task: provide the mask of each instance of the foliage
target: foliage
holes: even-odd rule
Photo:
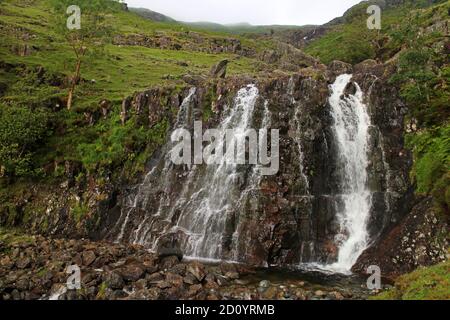
[[[82,143],[78,145],[77,149],[80,158],[85,168],[91,172],[104,168],[121,165],[130,160],[134,160],[139,152],[148,144],[155,144],[159,145],[164,143],[165,136],[168,128],[168,121],[163,121],[150,130],[144,126],[138,126],[133,119],[127,122],[125,126],[115,125],[113,123],[105,124],[102,130],[103,134],[96,140],[92,143]]]
[[[403,276],[398,279],[397,280],[393,289],[385,292],[373,298],[375,300],[446,300],[450,299],[450,262],[448,261],[438,265],[426,268],[421,268],[409,274]]]
[[[71,78],[71,82],[67,102],[67,108],[71,110],[75,88],[80,82],[81,65],[86,54],[93,49],[100,50],[106,39],[110,39],[111,33],[111,27],[108,23],[108,19],[104,18],[110,6],[111,1],[101,0],[78,0],[75,2],[67,0],[59,1],[52,1],[54,9],[54,13],[56,29],[64,36],[71,47],[76,57],[76,65],[74,74]],[[66,23],[67,17],[62,13],[68,8],[74,5],[78,6],[81,10],[80,17],[82,24],[75,29],[69,29]]]
[[[411,134],[407,136],[407,144],[414,152],[415,162],[414,160],[413,175],[417,184],[417,192],[427,194],[432,193],[438,205],[438,207],[448,211],[450,204],[449,194],[450,194],[449,174],[450,162],[450,125],[447,126],[420,132],[416,134]]]
[[[37,174],[38,170],[33,166],[33,154],[37,145],[47,137],[49,133],[49,116],[45,111],[39,110],[31,110],[27,108],[13,107],[1,107],[0,112],[0,161],[4,175],[13,176],[31,176]]]

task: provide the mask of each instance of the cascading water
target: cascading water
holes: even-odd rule
[[[297,102],[294,97],[295,85],[292,77],[291,79],[290,77],[288,85],[288,94],[290,97],[292,104],[296,106],[295,121],[294,125],[296,134],[295,139],[298,146],[299,164],[300,174],[302,178],[304,185],[305,185],[304,192],[306,196],[310,196],[310,189],[309,180],[305,172],[305,168],[304,161],[305,163],[305,158],[302,145],[301,137],[302,128],[300,124],[300,116],[301,108],[297,104]]]
[[[167,236],[175,235],[179,240],[182,251],[187,258],[214,260],[237,260],[246,253],[237,252],[242,249],[240,226],[240,214],[245,211],[246,197],[259,186],[261,176],[257,164],[250,171],[248,165],[238,165],[226,157],[219,164],[201,165],[192,165],[182,172],[172,163],[170,154],[173,144],[169,141],[162,151],[165,157],[148,173],[143,182],[127,200],[117,224],[119,231],[116,240],[121,241],[127,240],[157,250],[159,245]],[[229,132],[232,128],[231,145],[241,139],[252,126],[255,114],[261,114],[261,128],[266,128],[271,124],[267,101],[262,110],[256,110],[256,103],[260,94],[256,86],[249,85],[238,91],[232,106],[224,111],[225,116],[217,129],[223,137],[229,138]],[[180,108],[175,128],[192,129],[195,116],[194,105],[195,89],[191,89],[190,93],[184,100]],[[246,157],[246,148],[236,148],[237,153],[233,158]],[[223,140],[227,148],[230,141]],[[225,149],[223,143],[216,148]]]
[[[119,231],[116,240],[118,242],[123,241],[126,229],[133,221],[129,221],[137,212],[146,210],[147,204],[155,184],[159,184],[167,190],[171,184],[168,173],[173,167],[168,151],[171,149],[170,143],[165,146],[165,156],[162,163],[163,181],[158,180],[158,172],[159,166],[155,166],[145,177],[142,183],[135,188],[135,192],[131,193],[124,201],[124,205],[122,209],[121,216],[118,220],[113,232],[119,227]],[[187,125],[193,119],[193,114],[192,101],[196,93],[196,88],[191,88],[188,94],[180,106],[176,123],[174,128],[180,128]],[[151,216],[147,216],[137,227],[130,238],[131,241],[135,243],[146,244],[152,241],[146,238],[151,235],[151,229],[155,220],[151,218],[159,217],[161,213],[160,211]],[[160,201],[159,209],[164,207],[166,199],[163,196]]]
[[[333,129],[338,152],[338,165],[340,176],[340,194],[338,202],[337,215],[340,226],[340,234],[336,237],[336,241],[339,246],[338,261],[331,265],[327,266],[327,269],[339,272],[348,273],[359,257],[368,246],[369,238],[367,224],[370,216],[372,195],[368,187],[368,175],[367,170],[369,162],[368,157],[369,129],[371,125],[367,109],[363,102],[363,94],[361,89],[355,82],[356,94],[345,95],[345,90],[353,75],[345,74],[338,77],[331,87],[331,95],[329,101],[331,108],[331,114],[334,122]]]
[[[223,257],[224,244],[227,240],[224,232],[239,204],[235,202],[239,197],[240,192],[239,187],[240,181],[243,177],[236,164],[223,161],[218,166],[207,166],[201,174],[193,175],[188,183],[189,194],[183,197],[183,200],[177,203],[175,210],[180,210],[181,214],[175,228],[180,229],[188,233],[188,239],[184,245],[184,251],[188,256],[212,259],[219,259]],[[223,137],[228,129],[234,129],[235,134],[232,138],[234,142],[250,128],[255,106],[259,93],[257,88],[252,84],[238,91],[233,108],[218,128]],[[218,147],[223,148],[223,144]]]

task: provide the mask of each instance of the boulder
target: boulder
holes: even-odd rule
[[[82,253],[82,261],[84,266],[89,266],[95,261],[96,257],[95,253],[92,251],[86,251]]]
[[[135,282],[139,280],[140,278],[144,276],[145,272],[142,266],[135,264],[130,264],[132,265],[127,265],[121,269],[120,273],[125,281]]]
[[[122,289],[125,285],[125,283],[122,277],[119,273],[115,272],[109,272],[105,277],[105,282],[108,287],[108,288],[115,289]]]
[[[328,69],[336,76],[343,74],[350,74],[353,72],[353,68],[352,65],[341,61],[335,60],[328,65]]]
[[[222,79],[226,77],[227,68],[228,64],[228,60],[224,59],[214,66],[212,68],[210,74],[211,77],[216,78],[222,78]]]
[[[206,276],[206,273],[203,265],[198,262],[191,262],[187,267],[187,272],[188,272],[195,276],[196,279],[200,282],[202,282]]]

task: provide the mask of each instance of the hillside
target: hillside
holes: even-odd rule
[[[141,151],[152,132],[143,134],[138,127],[120,128],[120,106],[124,98],[155,85],[179,87],[194,79],[209,75],[211,67],[221,60],[228,60],[228,75],[264,75],[280,67],[291,53],[287,52],[267,60],[267,52],[273,56],[278,44],[272,41],[257,41],[221,33],[194,31],[185,26],[178,24],[153,22],[138,16],[109,1],[106,9],[107,21],[112,34],[100,48],[91,47],[83,62],[80,83],[75,94],[74,112],[67,112],[65,108],[69,79],[75,68],[75,55],[64,38],[58,33],[52,16],[54,10],[50,1],[37,0],[33,1],[4,1],[0,11],[1,43],[0,104],[12,107],[4,117],[15,117],[19,112],[26,118],[29,107],[40,115],[39,121],[45,119],[45,125],[36,138],[41,146],[36,149],[35,140],[29,146],[29,158],[12,160],[16,156],[8,155],[8,165],[3,167],[3,175],[14,177],[53,176],[54,172],[42,172],[42,168],[69,160],[80,160],[86,164],[95,161],[118,164],[125,160],[126,155],[122,153],[125,141],[120,140],[122,136],[129,136],[136,149]],[[98,112],[100,101],[107,99],[112,116],[85,129],[84,121]],[[93,150],[104,152],[103,160],[90,159]],[[295,63],[311,63],[312,59],[304,56],[306,60],[297,59]],[[116,134],[119,140],[111,141]]]
[[[155,22],[176,22],[176,20],[157,12],[144,8],[129,8],[128,10],[137,14],[142,17]]]

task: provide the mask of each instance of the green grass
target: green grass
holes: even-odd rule
[[[450,300],[450,262],[448,261],[435,266],[425,268],[421,268],[409,274],[403,275],[397,280],[393,289],[382,293],[372,298],[374,300]]]
[[[32,159],[26,159],[36,168],[41,168],[54,162],[62,163],[66,160],[82,163],[84,169],[91,173],[112,167],[125,165],[132,172],[142,172],[145,162],[157,147],[164,142],[170,114],[166,114],[162,122],[150,130],[132,118],[123,128],[119,118],[121,101],[126,97],[155,86],[173,86],[177,88],[187,86],[181,78],[185,75],[208,75],[212,66],[223,59],[229,60],[228,75],[254,74],[271,68],[258,60],[231,54],[211,54],[204,52],[212,40],[229,39],[229,34],[211,31],[203,31],[175,23],[156,23],[142,18],[133,13],[119,10],[113,5],[106,14],[106,19],[111,26],[114,35],[131,35],[164,36],[180,43],[191,43],[196,35],[205,40],[198,46],[194,46],[195,51],[158,49],[139,46],[121,46],[112,44],[112,39],[103,46],[90,48],[81,65],[81,81],[75,91],[73,108],[70,112],[63,108],[68,92],[68,78],[73,74],[76,61],[74,52],[55,25],[54,13],[49,0],[5,0],[0,9],[0,65],[12,65],[7,68],[0,68],[0,87],[6,88],[0,98],[0,108],[53,109],[49,129],[54,130],[53,134],[36,145]],[[111,113],[107,119],[101,119],[92,126],[85,125],[83,112],[98,112],[99,102],[106,98],[113,103]],[[274,44],[269,41],[257,41],[237,36],[243,46],[257,53]],[[21,56],[16,53],[26,45],[32,50],[29,55]],[[56,170],[49,175],[63,176],[62,170]]]
[[[116,46],[109,44],[102,51],[93,52],[83,61],[81,76],[88,81],[95,80],[95,83],[87,82],[77,90],[75,106],[84,108],[106,97],[111,100],[122,98],[134,92],[156,85],[162,85],[175,82],[185,74],[207,74],[213,65],[224,59],[229,59],[229,74],[233,75],[255,73],[261,63],[256,60],[228,54],[210,54],[198,51],[163,50],[150,48],[130,46]],[[5,1],[0,12],[0,25],[6,26],[0,33],[1,40],[0,51],[1,61],[13,64],[24,64],[30,67],[42,66],[50,72],[60,73],[66,76],[72,74],[75,66],[75,57],[67,43],[55,32],[47,1],[35,0],[32,6],[20,4],[31,1]],[[188,27],[176,24],[157,23],[141,18],[130,12],[118,11],[109,16],[109,23],[114,26],[114,33],[122,35],[131,34],[154,35],[158,33],[177,40],[189,42],[193,40],[187,35]],[[21,57],[12,52],[14,47],[25,43],[29,46],[37,48],[29,56]],[[4,99],[11,101],[23,101],[17,90],[11,90]],[[229,35],[206,32],[199,34],[205,38],[227,38]],[[260,45],[251,40],[245,40],[245,46],[254,46],[255,51],[261,50]],[[66,89],[44,88],[40,90],[56,91],[51,94],[65,93]],[[11,75],[4,76],[0,80],[14,82]],[[27,41],[23,40],[24,34],[33,35]],[[22,35],[17,29],[23,30]]]
[[[382,60],[388,60],[392,55],[396,53],[404,43],[400,42],[396,42],[397,35],[400,29],[418,25],[425,26],[433,22],[432,16],[436,14],[436,10],[442,10],[442,19],[445,19],[447,13],[445,9],[448,4],[444,3],[440,5],[425,9],[414,10],[418,8],[427,7],[427,1],[415,1],[415,2],[403,5],[401,7],[387,8],[382,11],[382,30],[368,30],[366,23],[368,16],[365,11],[370,4],[363,3],[354,7],[348,14],[345,19],[345,23],[340,24],[330,27],[330,30],[322,37],[312,42],[305,48],[305,52],[320,59],[325,65],[334,60],[338,60],[353,64],[356,64],[367,59],[379,58]],[[422,20],[412,22],[411,17],[417,14],[420,16]],[[378,47],[382,45],[382,50]],[[417,35],[417,31],[413,34]]]
[[[8,229],[0,227],[0,242],[4,242],[5,243],[9,246],[16,244],[27,243],[32,243],[34,242],[34,238],[32,236],[23,234],[20,230],[14,229]]]

